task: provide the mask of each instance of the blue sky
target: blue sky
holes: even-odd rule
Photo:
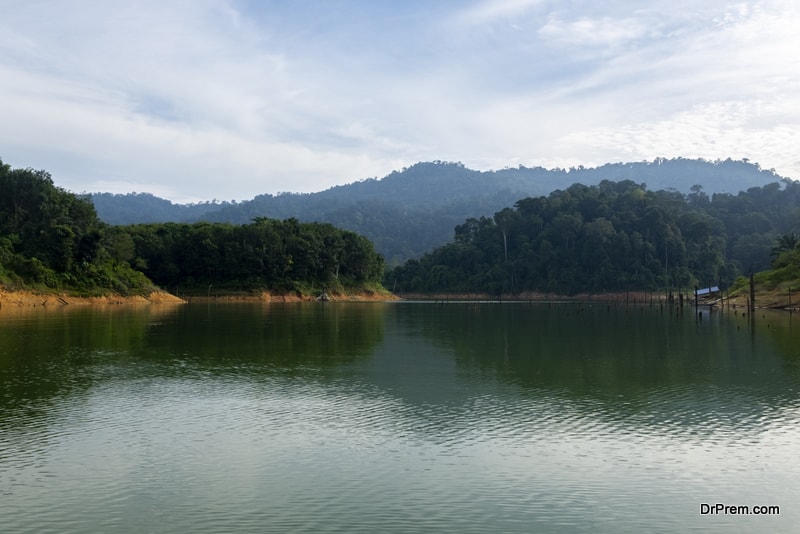
[[[262,193],[309,192],[388,173],[422,160],[459,161],[476,170],[539,165],[551,168],[670,157],[747,158],[791,178],[800,178],[800,6],[795,0],[739,2],[670,0],[601,2],[560,0],[367,1],[141,0],[134,2],[97,2],[93,0],[0,0],[0,159],[14,166],[49,170],[56,184],[73,191],[149,192],[177,201],[247,199]]]

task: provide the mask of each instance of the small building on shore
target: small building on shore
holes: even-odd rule
[[[695,302],[699,305],[713,305],[719,298],[721,293],[719,286],[713,286],[708,288],[698,289],[695,290]]]

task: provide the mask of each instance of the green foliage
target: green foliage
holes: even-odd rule
[[[231,222],[165,223],[110,227],[99,221],[90,200],[55,187],[48,173],[0,164],[0,279],[5,284],[27,284],[46,289],[71,289],[84,293],[107,291],[134,293],[149,289],[147,277],[164,287],[200,291],[212,285],[218,290],[274,289],[309,292],[319,289],[380,284],[385,260],[375,249],[388,252],[393,265],[442,243],[446,244],[390,272],[384,282],[399,291],[437,291],[509,293],[528,291],[576,292],[689,287],[695,285],[728,285],[741,273],[768,268],[772,252],[774,273],[765,276],[777,283],[790,277],[800,218],[800,184],[788,180],[750,188],[733,196],[708,176],[739,185],[776,176],[747,162],[709,162],[679,159],[627,165],[609,165],[595,169],[548,170],[519,168],[487,173],[470,170],[459,164],[437,162],[415,165],[380,180],[368,180],[311,195],[265,195],[245,203],[207,206],[221,219],[237,221],[246,216],[252,223],[237,225]],[[550,188],[568,178],[596,180],[598,176],[634,177],[658,182],[681,171],[694,183],[685,190],[651,191],[641,182],[604,180],[594,185],[575,185],[547,196],[530,197],[521,193],[536,188]],[[160,204],[152,195],[95,196],[109,202],[119,197]],[[696,182],[701,170],[712,185],[710,195]]]
[[[143,293],[151,290],[152,284],[144,275],[135,271],[126,263],[115,263],[103,243],[107,226],[97,218],[93,205],[88,198],[75,195],[55,186],[48,172],[29,169],[13,169],[0,161],[0,273],[0,281],[14,288],[25,287],[44,291],[65,290],[90,295],[115,291],[123,295]]]
[[[796,240],[785,241],[786,235],[779,237],[776,248],[781,248],[787,245],[794,243],[794,247],[786,248],[780,252],[773,262],[771,269],[761,272],[756,275],[756,282],[762,287],[767,290],[774,290],[786,286],[794,285],[795,288],[800,287],[800,248],[798,248]],[[791,233],[789,237],[795,237]]]
[[[546,195],[571,183],[597,185],[604,181],[633,181],[646,183],[653,190],[671,188],[690,195],[692,202],[701,205],[709,203],[709,195],[728,194],[779,180],[780,176],[747,161],[714,161],[660,158],[651,162],[609,164],[594,168],[551,169],[518,167],[485,172],[468,169],[461,164],[437,161],[415,164],[380,179],[369,179],[310,194],[259,195],[251,200],[237,203],[211,203],[182,206],[144,194],[115,195],[97,194],[93,196],[100,218],[112,224],[123,224],[168,221],[178,222],[199,220],[245,224],[258,216],[277,219],[296,218],[301,221],[327,222],[367,237],[393,267],[449,242],[454,227],[468,218],[488,217],[522,198]],[[751,220],[749,226],[759,228],[744,233],[763,233],[772,231],[769,221]]]
[[[791,251],[797,248],[798,244],[800,243],[800,239],[796,233],[792,233],[779,236],[776,245],[771,250],[770,255],[780,257],[783,253]]]
[[[365,237],[321,223],[302,223],[295,219],[280,221],[260,217],[245,225],[218,223],[177,224],[169,223],[110,227],[98,220],[90,199],[77,196],[55,186],[49,174],[43,171],[12,169],[0,161],[0,270],[0,282],[44,290],[67,290],[83,295],[93,295],[111,291],[125,295],[144,293],[153,289],[151,280],[164,287],[190,289],[206,288],[211,284],[222,290],[243,291],[254,289],[319,290],[326,288],[365,287],[379,285],[384,269],[383,259]]]
[[[145,274],[157,284],[181,292],[206,292],[211,285],[218,290],[241,291],[270,289],[309,292],[330,288],[362,286],[372,283],[379,283],[383,274],[384,262],[367,239],[352,232],[340,230],[329,224],[315,223],[301,223],[294,218],[281,221],[258,217],[252,224],[240,225],[217,223],[178,224],[174,223],[138,225],[119,228],[115,242],[120,243],[126,235],[133,244],[133,251],[129,250],[126,242],[114,247],[115,251],[123,250],[133,265],[139,265]]]
[[[709,199],[698,186],[688,196],[672,191],[648,191],[644,183],[605,181],[596,186],[574,185],[564,191],[556,191],[547,197],[527,198],[495,214],[493,218],[471,218],[455,228],[453,241],[388,273],[384,282],[387,286],[410,292],[487,292],[492,294],[537,291],[571,294],[585,292],[690,288],[696,285],[730,285],[739,273],[752,266],[763,267],[768,261],[775,230],[797,227],[800,186],[793,182],[753,188],[738,195],[715,195]],[[780,242],[784,249],[792,245],[791,252],[776,258],[776,267],[792,263],[795,243],[788,234]],[[790,275],[775,273],[775,277]]]
[[[800,286],[800,248],[796,246],[779,253],[772,263],[772,268],[755,273],[753,277],[755,288],[758,293],[787,293],[793,288],[795,292]],[[738,294],[745,295],[749,294],[749,277],[739,276],[729,290],[732,295]],[[775,243],[775,248],[780,248],[787,243],[784,239],[786,235],[779,237]]]

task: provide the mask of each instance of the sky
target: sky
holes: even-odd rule
[[[783,176],[800,179],[800,1],[781,0],[735,2],[683,0],[402,0],[138,0],[134,2],[98,2],[94,0],[0,0],[0,159],[15,168],[45,169],[59,186],[74,192],[148,192],[174,201],[245,200],[264,193],[311,192],[391,173],[420,161],[452,161],[480,171],[520,166],[571,167],[669,158],[748,159]]]

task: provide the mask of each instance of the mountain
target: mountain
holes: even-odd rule
[[[680,158],[668,159],[659,158],[651,162],[617,163],[591,168],[554,169],[518,167],[492,171],[470,170],[462,164],[436,161],[421,163],[396,171],[381,179],[369,179],[309,194],[258,195],[253,200],[236,203],[210,203],[181,206],[147,195],[92,195],[100,218],[112,224],[124,224],[140,222],[199,221],[247,223],[257,217],[281,219],[294,217],[302,221],[326,222],[362,234],[371,240],[390,265],[399,265],[451,240],[454,226],[471,217],[489,216],[523,198],[544,196],[574,184],[595,185],[605,181],[633,181],[650,189],[672,190],[687,194],[698,184],[706,194],[727,193],[731,194],[783,180],[772,170],[766,170],[747,160],[712,161]]]
[[[104,222],[114,225],[122,225],[142,223],[181,222],[188,222],[201,219],[206,215],[229,205],[228,202],[219,203],[215,201],[192,204],[176,204],[168,200],[157,197],[149,193],[134,193],[125,194],[95,193],[90,195],[99,216]]]

